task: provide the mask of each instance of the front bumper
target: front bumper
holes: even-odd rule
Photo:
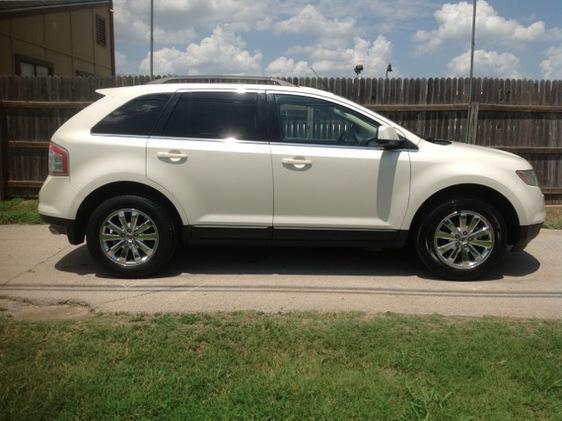
[[[49,230],[54,234],[63,234],[67,235],[68,240],[71,244],[76,245],[81,244],[84,240],[84,236],[77,228],[74,220],[65,219],[46,215],[40,213],[40,217],[42,221],[49,225]]]
[[[539,224],[528,225],[524,226],[520,226],[519,239],[516,244],[515,243],[511,251],[520,251],[524,250],[528,243],[538,235],[543,224],[539,222]]]

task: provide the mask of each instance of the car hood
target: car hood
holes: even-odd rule
[[[486,161],[500,165],[505,165],[519,169],[531,169],[532,167],[525,159],[515,154],[494,148],[475,145],[457,142],[451,142],[447,144],[435,145],[448,155],[453,154],[462,160],[479,160]]]
[[[484,153],[489,156],[493,155],[518,159],[522,159],[519,156],[512,153],[491,147],[482,146],[469,144],[458,142],[450,142],[452,143],[448,146],[453,149],[457,152],[480,153]]]

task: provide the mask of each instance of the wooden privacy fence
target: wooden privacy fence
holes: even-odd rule
[[[422,136],[462,141],[499,148],[519,154],[529,160],[536,170],[543,190],[549,203],[562,203],[562,81],[546,81],[475,78],[473,104],[469,111],[468,78],[396,79],[346,78],[283,78],[295,84],[327,90],[355,101],[392,119]],[[99,88],[143,84],[151,80],[146,76],[121,76],[104,78],[90,77],[59,77],[25,78],[14,76],[0,76],[0,198],[12,196],[35,196],[47,173],[47,150],[50,137],[58,127],[79,110],[96,99],[95,90]]]

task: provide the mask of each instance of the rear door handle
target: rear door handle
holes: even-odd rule
[[[166,152],[162,151],[157,153],[157,157],[162,160],[174,163],[177,163],[186,161],[188,157],[187,154],[181,152],[176,150],[171,150],[173,151],[168,151]]]

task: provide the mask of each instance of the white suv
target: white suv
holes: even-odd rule
[[[93,258],[120,276],[149,276],[167,264],[179,244],[248,244],[356,246],[374,248],[395,248],[413,244],[422,262],[438,277],[460,280],[478,279],[499,261],[508,246],[521,251],[538,233],[545,217],[544,199],[531,166],[526,160],[507,152],[459,143],[425,140],[384,117],[346,99],[321,90],[277,84],[154,83],[146,85],[98,90],[103,97],[71,118],[53,135],[49,153],[49,173],[40,193],[39,212],[54,232],[65,232],[71,244],[81,244],[85,237]]]

